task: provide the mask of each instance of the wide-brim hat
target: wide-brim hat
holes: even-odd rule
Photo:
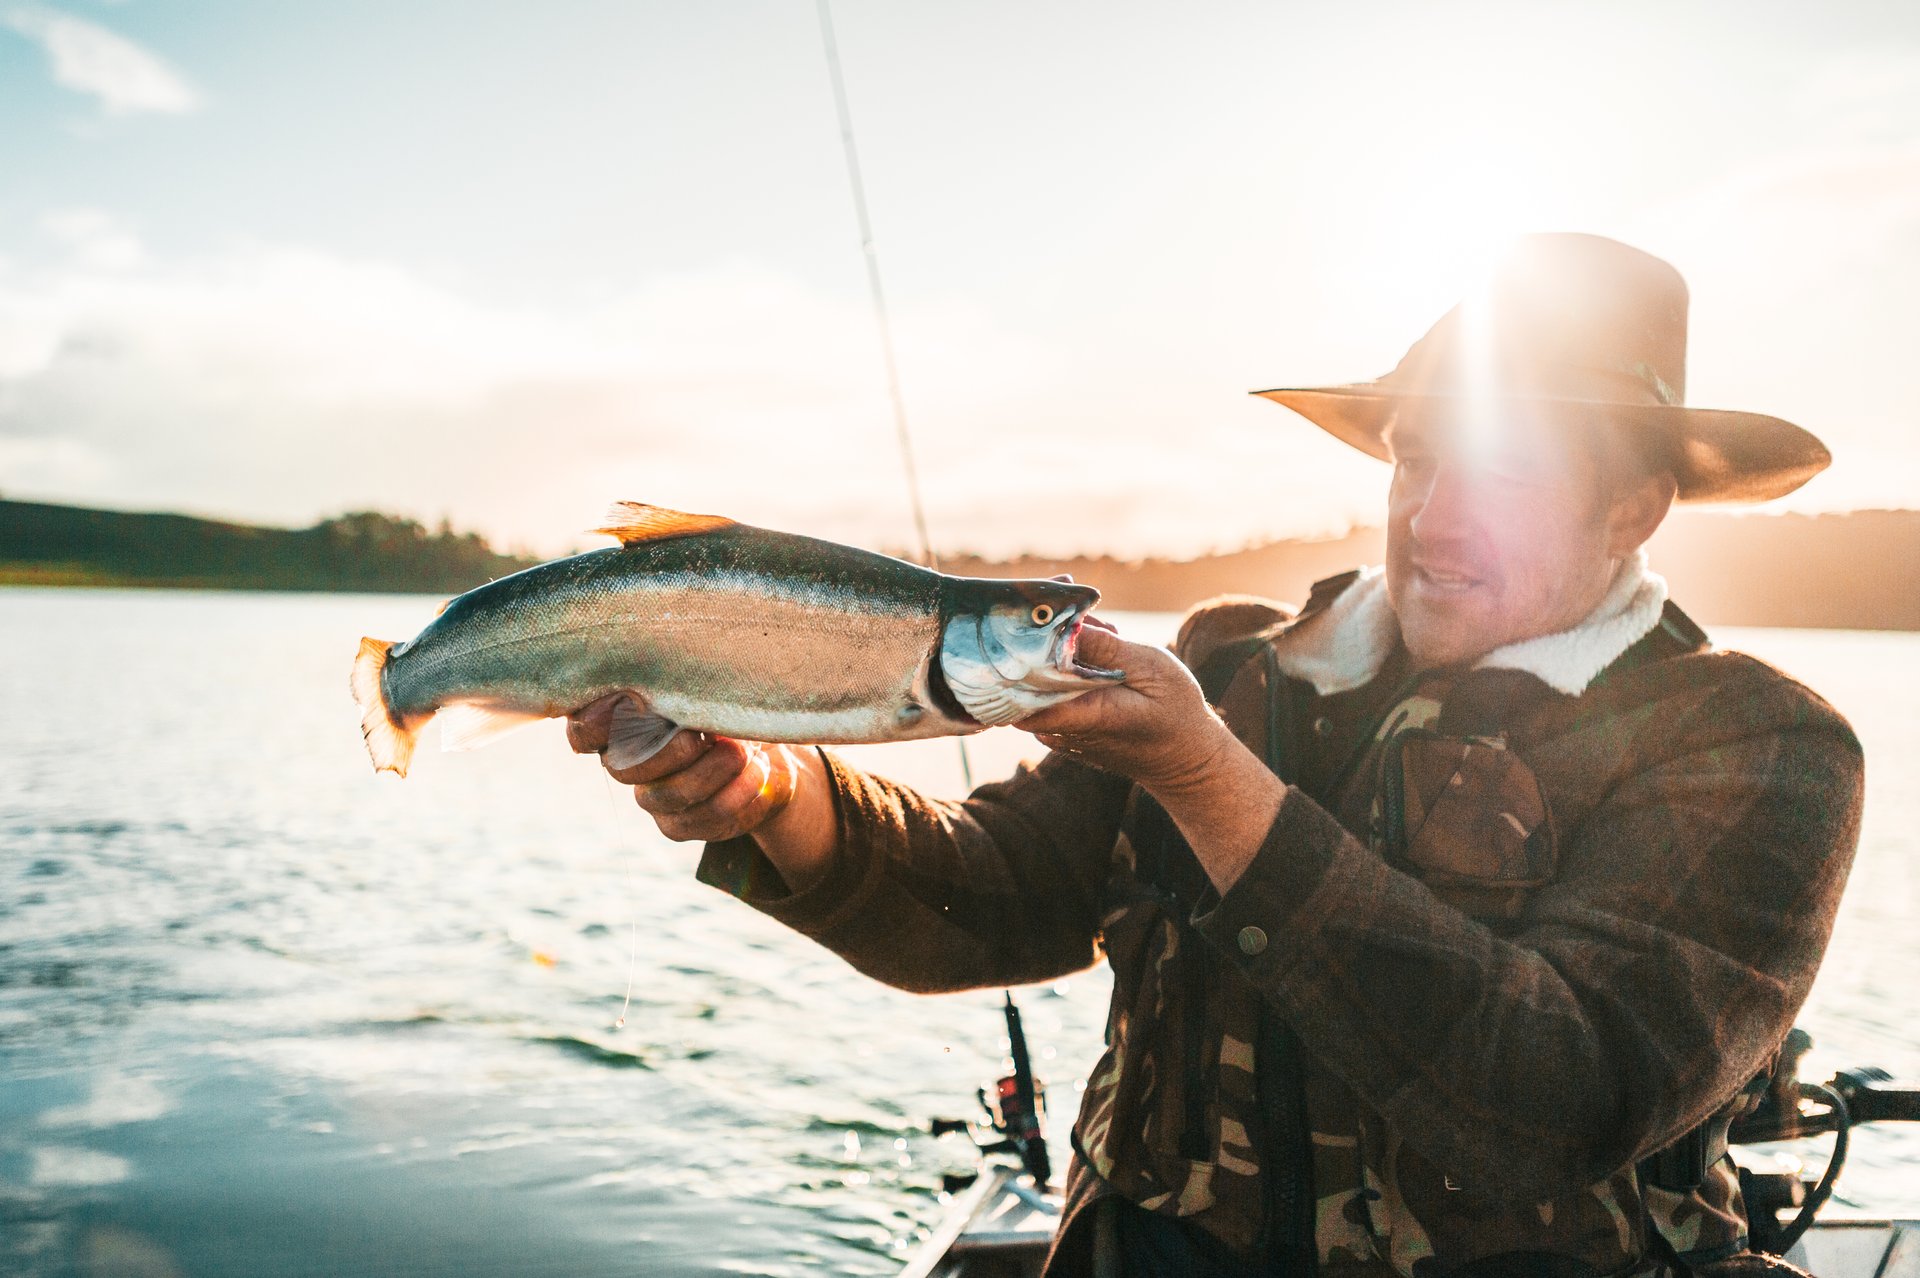
[[[1386,433],[1397,409],[1410,400],[1593,406],[1604,418],[1630,426],[1634,440],[1676,475],[1679,500],[1759,503],[1791,492],[1830,464],[1830,451],[1809,431],[1779,418],[1751,412],[1689,407],[1684,403],[1688,289],[1676,269],[1655,257],[1610,239],[1587,234],[1533,234],[1519,239],[1481,292],[1452,309],[1383,377],[1368,382],[1253,392],[1297,412],[1339,439],[1380,460],[1392,460]]]

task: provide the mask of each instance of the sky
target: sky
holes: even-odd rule
[[[1806,511],[1920,505],[1920,330],[1920,8],[1907,3],[1317,4],[833,0],[834,15],[930,526],[937,549],[1186,555],[1379,521],[1387,472],[1249,389],[1358,380],[1384,373],[1518,232],[1566,229],[1613,235],[1670,259],[1693,290],[1689,403],[1774,413],[1813,429],[1836,453],[1833,469],[1773,508]],[[576,0],[570,3],[0,0],[0,496],[298,525],[363,507],[454,523],[545,554],[576,546],[612,500],[635,499],[880,547],[911,547],[910,512],[814,0]]]

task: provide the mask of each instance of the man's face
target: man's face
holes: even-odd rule
[[[1390,436],[1396,467],[1390,493],[1386,562],[1387,588],[1408,649],[1420,669],[1467,663],[1512,642],[1564,630],[1580,622],[1603,598],[1623,549],[1590,449],[1576,442],[1579,422],[1551,420],[1566,408],[1489,405],[1473,413],[1440,403],[1408,405],[1399,412]],[[1521,413],[1547,415],[1547,420],[1521,418]]]

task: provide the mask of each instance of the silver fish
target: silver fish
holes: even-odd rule
[[[970,733],[1015,720],[1124,677],[1075,660],[1079,629],[1099,592],[1069,579],[1008,581],[954,577],[853,547],[635,503],[619,503],[600,530],[623,544],[539,565],[458,596],[409,642],[362,639],[351,680],[375,768],[406,774],[421,727],[438,715],[445,749],[467,748],[528,721],[567,714],[614,692],[634,693],[614,714],[608,759],[619,767],[647,759],[683,728],[763,741],[837,743],[891,741]]]

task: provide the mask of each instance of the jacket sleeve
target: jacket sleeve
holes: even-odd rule
[[[1768,681],[1738,678],[1681,722],[1661,722],[1644,766],[1633,768],[1562,847],[1560,876],[1539,892],[1518,930],[1497,934],[1382,862],[1306,796],[1290,790],[1260,852],[1227,894],[1203,903],[1194,921],[1278,1008],[1307,1048],[1410,1144],[1463,1187],[1497,1201],[1535,1201],[1594,1183],[1701,1123],[1768,1063],[1808,993],[1832,926],[1860,827],[1863,760],[1846,722],[1805,690],[1770,672]],[[1261,928],[1269,943],[1242,940],[1245,928]]]
[[[857,770],[824,750],[840,831],[840,849],[825,879],[801,893],[792,893],[750,837],[708,845],[697,876],[838,953],[857,969],[893,986],[926,993],[1036,982],[1086,968],[1096,962],[1106,889],[1116,871],[1115,846],[1131,782],[1063,755],[1050,755],[1005,781],[980,786],[964,803],[933,799],[902,785]],[[1286,614],[1266,601],[1231,596],[1194,610],[1184,621],[1175,650],[1190,663]]]
[[[839,954],[858,970],[901,989],[926,993],[1043,981],[1096,963],[1102,897],[1128,784],[1125,779],[1055,754],[1003,781],[979,787],[964,803],[930,798],[900,784],[858,771],[829,751],[822,751],[834,793],[841,845],[826,878],[801,893],[791,893],[750,836],[708,846],[697,876]]]

